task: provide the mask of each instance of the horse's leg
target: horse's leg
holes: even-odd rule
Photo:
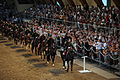
[[[40,50],[38,46],[38,48],[37,55],[40,56]]]
[[[15,42],[16,44],[17,46],[17,38]]]
[[[21,38],[21,48],[23,45],[23,40]]]
[[[37,47],[35,45],[35,53],[37,56]]]
[[[51,55],[52,61],[53,66],[52,64],[53,67],[54,65],[55,55]]]
[[[63,68],[65,68],[65,58],[63,54],[63,52],[60,52],[61,57],[63,64]]]
[[[49,53],[48,52],[47,58],[47,62],[49,65],[50,57]]]
[[[46,54],[44,50],[43,53],[44,59],[45,61]]]
[[[16,39],[16,38],[14,38],[14,42],[17,46]]]
[[[73,71],[73,58],[71,61],[71,71]]]
[[[22,44],[23,42],[21,38],[21,42],[20,46],[22,47]]]
[[[25,45],[26,50],[27,49],[28,43],[26,40]]]
[[[33,54],[34,47],[33,43],[31,49],[31,50]]]
[[[69,60],[67,60],[67,73],[69,70]]]
[[[42,60],[43,53],[42,49],[40,49],[40,54]]]
[[[67,69],[66,68],[65,63],[65,59],[61,60],[63,61],[63,68]]]
[[[66,59],[65,61],[65,56],[63,54],[63,61],[62,59],[63,63],[63,68],[67,69],[66,68],[65,63]]]
[[[42,60],[43,53],[42,49],[40,52],[41,52],[40,55]]]
[[[22,42],[22,41],[20,38],[20,46]]]
[[[28,43],[28,48],[30,48],[30,44],[31,42]]]

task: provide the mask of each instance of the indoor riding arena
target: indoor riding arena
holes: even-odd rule
[[[0,80],[120,80],[120,4],[120,0],[0,0]]]

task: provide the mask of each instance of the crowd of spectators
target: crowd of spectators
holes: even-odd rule
[[[98,7],[92,7],[87,10],[83,8],[82,8],[79,6],[74,7],[68,6],[63,7],[65,8],[58,7],[60,6],[46,5],[38,5],[35,7],[30,8],[24,12],[27,15],[25,16],[31,15],[29,16],[39,18],[41,17],[54,19],[58,19],[68,21],[76,22],[76,21],[80,23],[93,24],[98,25],[102,25],[106,27],[109,27],[120,28],[119,24],[120,22],[120,13],[119,9],[118,9],[114,7],[107,7],[103,6],[101,9]]]
[[[0,0],[0,19],[3,20],[8,21],[12,21],[12,18],[14,14],[16,14],[17,11],[14,9],[16,7],[12,8],[13,6],[8,5],[8,4],[7,0]]]

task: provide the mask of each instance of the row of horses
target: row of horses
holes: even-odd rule
[[[2,22],[0,27],[0,31],[3,35],[4,36],[9,37],[7,38],[13,39],[16,45],[17,45],[19,41],[20,43],[20,44],[25,46],[31,48],[32,53],[35,53],[36,55],[42,57],[40,58],[44,60],[47,59],[47,60],[48,65],[51,60],[52,62],[52,66],[55,66],[55,59],[56,53],[58,49],[56,40],[51,36],[53,35],[43,35],[45,34],[40,35],[36,33],[36,32],[31,29],[24,27],[20,27],[12,25],[8,23],[4,23]],[[68,36],[67,34],[64,38],[63,36],[64,42],[63,41],[62,46],[59,48],[63,48],[61,51],[61,49],[59,50],[63,64],[63,67],[68,73],[69,69],[69,65],[71,65],[71,71],[73,70],[73,66],[74,54],[74,48],[71,42],[73,40],[69,37]],[[64,64],[67,63],[67,65]]]

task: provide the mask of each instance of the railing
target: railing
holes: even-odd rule
[[[112,28],[99,25],[91,24],[82,23],[69,21],[62,20],[58,19],[54,19],[42,17],[39,17],[39,20],[42,20],[53,21],[64,24],[64,26],[70,28],[68,27],[76,28],[82,30],[89,30],[87,29],[94,30],[96,32],[102,32],[103,30],[104,34],[106,32],[111,35],[117,36],[120,36],[120,29],[115,28],[117,27]],[[119,38],[120,38],[120,37],[119,37]]]
[[[104,26],[92,24],[80,23],[78,22],[68,21],[57,19],[48,18],[42,17],[36,17],[37,19],[42,20],[54,21],[63,23],[65,27],[66,26],[71,26],[72,28],[85,29],[83,30],[87,29],[91,29],[91,27],[95,29],[97,31],[101,30],[105,30],[105,31],[109,32],[110,35],[112,30],[113,33],[120,32],[120,29],[117,29],[116,26],[112,27],[112,28]],[[114,35],[115,35],[115,34],[114,33]]]

